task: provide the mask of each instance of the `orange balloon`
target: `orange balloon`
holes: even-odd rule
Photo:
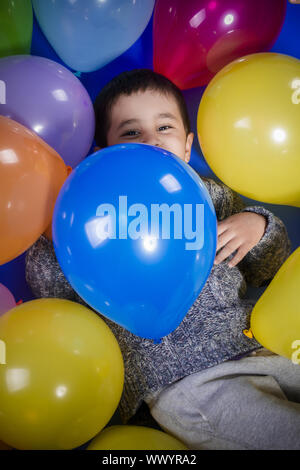
[[[42,234],[45,236],[51,241],[52,241],[52,219],[51,217],[51,221],[45,232]],[[67,173],[66,178],[70,175],[72,171],[72,167],[71,166],[67,166]]]
[[[39,237],[45,230],[50,223],[55,202],[61,187],[67,176],[67,168],[60,156],[47,144],[33,132],[20,124],[4,116],[0,116],[0,232],[0,265],[12,260],[28,249]]]

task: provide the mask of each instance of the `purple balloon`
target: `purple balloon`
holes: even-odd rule
[[[65,67],[51,60],[41,57],[26,55],[5,57],[0,59],[0,114],[10,118],[22,124],[32,130],[57,151],[67,164],[74,168],[87,154],[93,141],[95,124],[93,105],[87,91],[78,79]]]
[[[9,310],[15,307],[16,303],[14,298],[12,294],[4,285],[0,283],[0,316],[2,315]]]

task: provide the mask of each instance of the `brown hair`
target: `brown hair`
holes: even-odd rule
[[[94,102],[94,108],[96,121],[95,140],[97,145],[102,148],[107,147],[107,136],[110,126],[110,112],[113,105],[120,95],[129,95],[141,91],[151,90],[158,91],[164,94],[168,94],[174,97],[178,105],[187,136],[191,131],[190,122],[186,105],[182,94],[179,88],[166,77],[149,69],[135,69],[135,70],[123,72],[112,79],[108,84],[104,86]]]

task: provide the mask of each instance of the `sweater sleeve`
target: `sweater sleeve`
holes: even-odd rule
[[[245,206],[243,201],[238,194],[221,182],[217,182],[209,178],[205,178],[201,177],[206,186],[210,194],[213,204],[215,208],[217,220],[221,221],[230,216],[240,212]]]
[[[234,214],[241,212],[253,212],[264,216],[267,221],[265,232],[260,240],[247,254],[240,262],[238,266],[240,270],[249,284],[255,287],[259,287],[268,283],[275,275],[278,270],[291,253],[291,245],[286,228],[282,221],[271,212],[262,206],[246,206],[240,196],[235,192],[222,183],[215,182],[214,180],[202,178],[207,186],[211,196],[216,211],[217,219],[220,221]]]
[[[264,216],[267,220],[267,225],[264,234],[260,240],[246,255],[239,264],[239,268],[243,273],[247,282],[255,287],[259,287],[268,284],[273,278],[279,269],[291,253],[291,243],[284,223],[276,216],[271,212],[263,207],[259,206],[248,206],[243,209],[243,212],[253,212]]]
[[[78,301],[78,296],[64,276],[56,257],[52,242],[42,235],[35,244],[31,246],[26,255],[26,280],[36,298],[45,298],[52,297]]]

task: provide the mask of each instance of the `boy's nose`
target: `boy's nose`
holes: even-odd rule
[[[160,146],[160,140],[157,135],[153,135],[149,134],[150,135],[143,136],[141,140],[142,143],[155,146]]]

